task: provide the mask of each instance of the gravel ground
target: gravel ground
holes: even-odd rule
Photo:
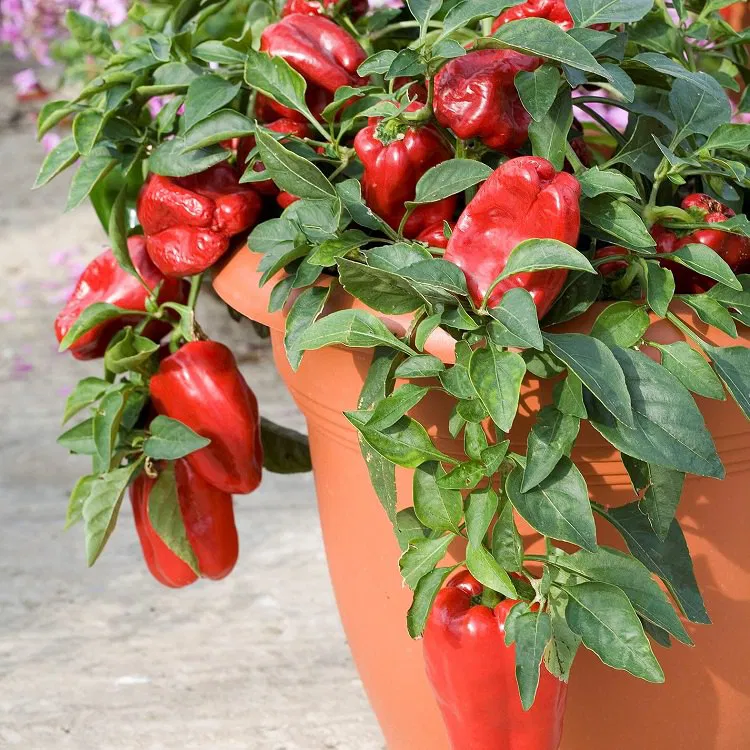
[[[128,504],[102,558],[92,570],[86,569],[81,528],[62,531],[68,493],[87,461],[71,457],[55,443],[64,397],[78,378],[97,373],[98,366],[56,354],[51,321],[83,264],[100,250],[105,236],[87,205],[63,216],[67,181],[63,177],[42,191],[29,192],[42,152],[34,140],[32,114],[17,107],[9,83],[18,64],[0,56],[0,413],[4,416],[0,433],[0,748],[143,750],[381,750],[383,742],[354,669],[339,622],[326,568],[311,476],[266,476],[260,491],[235,501],[242,551],[238,567],[228,581],[197,584],[177,593],[160,587],[149,575],[142,560]],[[267,417],[303,430],[302,420],[274,372],[270,351],[246,323],[233,323],[217,300],[204,299],[198,316],[211,336],[232,345]]]

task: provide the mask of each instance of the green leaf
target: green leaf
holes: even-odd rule
[[[319,169],[307,159],[292,152],[273,137],[264,129],[259,127],[256,131],[256,138],[261,157],[266,168],[274,182],[280,189],[291,193],[302,198],[315,199],[340,200],[333,186]]]
[[[551,406],[546,406],[540,411],[527,439],[527,460],[523,475],[522,491],[527,492],[537,486],[549,476],[563,456],[569,455],[579,432],[580,418],[564,414]]]
[[[499,564],[485,547],[469,544],[466,551],[466,565],[470,573],[483,585],[509,598],[518,599],[518,593],[509,575]]]
[[[603,279],[601,275],[580,271],[573,271],[568,274],[562,290],[555,303],[545,316],[543,322],[545,326],[551,326],[573,319],[586,312],[599,297],[603,284]]]
[[[485,471],[483,465],[477,461],[468,461],[459,464],[443,477],[439,479],[438,483],[442,488],[461,490],[469,490],[474,488],[485,476]]]
[[[397,54],[396,50],[386,49],[369,56],[357,69],[358,76],[366,77],[375,74],[383,75],[387,73]]]
[[[37,138],[39,139],[46,133],[56,125],[71,114],[76,111],[77,107],[68,100],[53,100],[45,103],[41,108],[37,116]]]
[[[681,264],[723,284],[728,287],[740,291],[744,288],[724,259],[713,249],[703,244],[693,243],[681,247],[672,253],[665,254],[664,258],[676,259]]]
[[[63,425],[73,416],[78,413],[84,408],[98,400],[111,385],[108,381],[97,377],[87,377],[77,383],[76,387],[69,395],[66,401],[65,409],[63,419]]]
[[[723,149],[744,152],[750,147],[750,128],[745,124],[724,123],[711,133],[709,138],[701,149],[709,150],[713,149],[718,150]]]
[[[83,505],[82,513],[85,529],[87,563],[89,567],[93,565],[100,555],[116,524],[123,497],[130,482],[142,466],[137,462],[128,466],[113,470],[98,477],[91,484],[88,496]]]
[[[633,181],[617,170],[609,169],[602,170],[598,167],[594,167],[577,176],[584,196],[588,198],[593,198],[605,193],[624,194],[639,200],[640,196]]]
[[[644,17],[653,7],[653,0],[567,0],[566,4],[574,20],[577,27],[586,27],[602,23],[612,23],[635,22]]]
[[[441,372],[445,370],[445,366],[441,360],[431,355],[423,354],[425,355],[416,355],[407,359],[398,366],[395,372],[396,377],[404,379],[409,379],[431,377],[437,377]]]
[[[200,575],[200,570],[197,558],[188,538],[180,506],[175,475],[174,465],[170,462],[161,471],[149,494],[148,501],[148,512],[149,520],[154,530],[167,547],[179,558],[188,565],[196,575]]]
[[[211,440],[198,434],[180,421],[161,415],[154,418],[149,427],[150,436],[145,440],[143,447],[145,455],[155,460],[173,460],[178,459],[203,448],[210,444]]]
[[[306,83],[304,77],[295,70],[281,57],[270,57],[265,53],[248,50],[244,73],[245,82],[251,87],[287,107],[303,113],[310,120],[314,119],[305,101]]]
[[[427,619],[437,594],[448,576],[456,567],[437,568],[423,576],[416,585],[412,603],[407,613],[407,629],[411,638],[420,638],[423,634]]]
[[[733,338],[737,338],[737,330],[735,322],[726,308],[715,299],[705,294],[698,294],[694,295],[679,295],[679,299],[695,311],[699,318],[706,323],[717,328]]]
[[[448,548],[455,537],[454,533],[437,538],[425,538],[412,540],[408,548],[399,561],[399,565],[403,579],[410,589],[415,590],[418,583],[424,576],[433,571],[436,565],[445,557]]]
[[[231,109],[221,109],[205,117],[194,125],[186,132],[182,141],[185,153],[208,148],[229,140],[249,136],[255,132],[255,126],[252,120]],[[258,174],[251,169],[253,176]],[[248,180],[241,179],[240,183]]]
[[[231,102],[239,92],[241,86],[239,82],[233,83],[217,75],[208,74],[198,77],[190,83],[187,92],[183,117],[186,131],[196,124]]]
[[[626,203],[616,198],[604,194],[592,199],[586,199],[582,201],[582,217],[595,227],[601,230],[616,243],[632,249],[650,248],[656,244],[639,215]]]
[[[619,301],[607,306],[597,318],[592,328],[590,335],[597,338],[609,347],[618,346],[625,348],[629,348],[640,341],[650,325],[650,318],[643,306],[639,306],[627,301]]]
[[[655,532],[661,539],[665,539],[671,526],[681,496],[685,478],[684,473],[655,465],[621,454],[623,463],[629,475],[634,489],[641,498],[641,508],[647,515]]]
[[[119,192],[112,206],[108,223],[108,234],[111,245],[112,252],[121,268],[128,273],[138,279],[140,278],[130,256],[127,241],[127,226],[126,211],[128,196],[128,189],[126,184]]]
[[[560,62],[580,70],[596,74],[610,81],[610,77],[606,70],[600,66],[588,50],[554,23],[543,18],[526,18],[501,26],[492,36],[503,44],[501,45],[531,55],[536,55]]]
[[[402,314],[416,310],[425,304],[425,300],[400,275],[343,258],[337,259],[340,282],[347,292],[363,302],[372,309],[388,314]]]
[[[153,152],[148,161],[149,169],[156,174],[173,177],[184,177],[204,171],[228,158],[231,153],[218,145],[189,151],[185,151],[188,145],[183,137],[176,137],[171,140],[163,141]]]
[[[647,277],[646,281],[647,293],[647,301],[650,308],[659,316],[663,318],[667,313],[675,291],[675,282],[671,270],[663,267],[656,261],[646,261]]]
[[[425,172],[419,180],[416,187],[415,199],[407,205],[418,205],[436,202],[453,195],[461,193],[487,179],[493,172],[492,168],[479,161],[467,159],[452,159],[443,162]]]
[[[716,347],[704,343],[704,348],[714,365],[715,370],[745,415],[750,419],[750,349],[741,346],[731,347]]]
[[[608,162],[608,167],[617,164],[624,164],[638,173],[652,177],[662,158],[662,153],[654,139],[654,134],[660,134],[666,130],[665,126],[651,117],[639,117],[628,140]]]
[[[655,657],[638,618],[626,595],[617,587],[604,583],[591,582],[565,587],[569,598],[566,610],[566,617],[569,627],[582,638],[584,645],[598,655],[601,660],[609,666],[627,671],[635,676],[650,682],[660,683],[664,681],[664,674]]]
[[[393,335],[379,319],[363,310],[343,310],[332,313],[315,322],[302,336],[298,345],[302,350],[318,349],[333,344],[341,344],[355,348],[368,348],[383,345],[411,355],[413,351]]]
[[[307,436],[292,429],[281,426],[265,418],[261,418],[261,438],[263,449],[263,466],[265,470],[280,474],[305,473],[312,471],[312,465],[309,448],[309,441]]]
[[[554,268],[564,268],[582,271],[595,274],[596,272],[584,255],[574,248],[567,244],[553,239],[529,239],[518,244],[511,253],[504,269],[498,280],[506,279],[519,273],[532,272]]]
[[[107,58],[116,52],[107,25],[69,8],[65,13],[65,23],[74,39],[78,42],[83,52],[98,57]]]
[[[696,133],[708,136],[720,125],[729,121],[731,116],[731,109],[729,100],[720,84],[711,76],[706,73],[697,72],[688,80],[681,78],[675,81],[669,95],[669,106],[680,130],[673,141],[678,142],[689,135]]]
[[[521,571],[523,567],[524,545],[515,523],[512,504],[508,500],[504,501],[497,520],[492,531],[492,554],[502,568],[512,571]]]
[[[115,445],[122,415],[125,405],[125,399],[122,392],[114,391],[105,395],[100,402],[93,416],[93,438],[96,450],[95,463],[99,472],[107,472],[111,467]]]
[[[687,388],[697,394],[709,398],[722,400],[726,398],[723,386],[711,366],[702,355],[685,342],[676,342],[672,344],[662,345],[652,343],[661,353],[661,363],[664,368],[673,375]]]
[[[550,592],[548,602],[548,609],[552,630],[552,639],[545,654],[545,664],[550,673],[567,683],[574,659],[581,642],[580,638],[574,633],[570,629],[565,618],[565,610],[567,606],[568,598],[567,594],[561,589],[553,588]]]
[[[489,447],[481,452],[481,459],[487,470],[488,475],[492,475],[498,471],[507,454],[510,444],[510,440],[506,440]]]
[[[465,513],[466,519],[466,527],[469,543],[478,547],[482,545],[486,534],[495,515],[498,505],[498,495],[491,487],[471,492],[467,499],[467,505]]]
[[[70,494],[66,515],[65,531],[83,519],[83,506],[90,494],[93,483],[98,477],[95,475],[88,475],[79,478]]]
[[[555,562],[560,562],[565,570],[585,577],[597,582],[606,583],[618,587],[627,595],[638,614],[670,633],[687,645],[692,645],[692,641],[665,594],[644,565],[632,557],[618,550],[607,547],[601,547],[594,553],[581,550],[572,555],[559,555]]]
[[[159,349],[159,344],[146,337],[135,334],[132,327],[127,327],[112,340],[105,354],[104,359],[105,368],[110,372],[118,374],[125,373],[130,371],[139,372],[145,375],[151,375],[156,368],[155,355]]]
[[[520,71],[515,75],[514,84],[523,105],[534,121],[540,121],[547,114],[556,98],[561,78],[559,70],[555,66],[548,64],[542,66],[534,71]]]
[[[564,167],[568,135],[573,119],[571,92],[567,87],[562,87],[546,114],[537,121],[532,121],[529,126],[528,132],[534,155],[549,160],[558,171]]]
[[[504,433],[509,431],[517,414],[521,383],[526,372],[526,365],[518,353],[500,350],[489,342],[487,347],[477,349],[472,355],[469,366],[469,375],[474,389],[495,423]]]
[[[393,425],[421,401],[428,392],[428,388],[417,386],[413,384],[404,384],[384,399],[378,402],[367,424],[368,429],[375,430],[383,430]]]
[[[567,377],[555,384],[553,391],[555,405],[558,410],[564,414],[584,419],[588,416],[583,399],[582,384],[581,380],[573,373],[568,373]]]
[[[444,476],[445,472],[440,463],[436,461],[428,461],[415,469],[413,480],[413,492],[414,510],[421,523],[434,531],[440,532],[449,531],[458,534],[463,511],[463,500],[460,492],[456,490],[442,489],[437,482],[438,478]]]
[[[422,291],[423,296],[430,297],[430,290],[439,290],[445,292],[467,296],[468,294],[465,275],[461,269],[453,263],[440,258],[429,258],[409,265],[400,271],[401,275],[413,281],[418,282],[418,289]]]
[[[622,369],[631,399],[634,422],[632,427],[615,421],[591,398],[586,403],[591,423],[609,442],[622,452],[650,463],[701,476],[723,478],[725,472],[701,413],[689,393],[674,376],[641,352],[616,348],[613,352]]]
[[[74,208],[81,204],[89,194],[106,176],[117,165],[117,158],[112,154],[110,145],[100,142],[83,158],[79,167],[72,179],[66,206],[66,211]]]
[[[527,712],[534,703],[539,682],[541,662],[545,650],[552,636],[552,630],[549,615],[545,612],[528,611],[513,620],[512,637],[515,643],[515,672],[523,709]],[[506,643],[510,634],[506,631]]]
[[[66,350],[81,336],[98,325],[111,319],[133,313],[108,303],[98,302],[86,307],[70,328],[60,343],[59,348],[61,352]]]
[[[479,19],[490,17],[496,17],[507,8],[517,4],[518,0],[463,0],[451,6],[445,17],[441,37],[444,37],[456,30],[469,26]]]
[[[539,485],[527,492],[522,492],[523,470],[518,466],[507,476],[505,488],[511,502],[520,515],[538,531],[543,534],[559,540],[568,541],[592,551],[596,550],[596,532],[585,480],[570,458],[563,456],[551,473]]]
[[[565,363],[569,370],[575,374],[589,390],[620,423],[630,426],[634,424],[634,417],[631,411],[631,400],[622,370],[611,350],[599,340],[582,334],[545,334],[543,336],[550,353]]]
[[[673,520],[670,530],[665,540],[661,540],[654,532],[647,516],[640,511],[638,502],[607,510],[599,509],[600,513],[616,527],[623,537],[630,552],[650,570],[662,579],[687,618],[694,623],[710,624],[710,619],[707,613],[697,584],[689,551],[683,533],[677,520]]]
[[[56,439],[58,443],[73,453],[93,456],[97,453],[93,438],[93,418],[89,418],[69,429],[62,434]]]
[[[72,131],[78,152],[83,156],[88,155],[99,138],[105,121],[102,113],[91,109],[79,112],[76,116],[73,122]]]
[[[444,0],[405,0],[411,13],[419,23],[422,37],[426,34],[427,27],[429,22],[432,18],[440,9]]]
[[[708,296],[718,301],[730,309],[730,313],[738,320],[748,326],[750,326],[750,274],[742,274],[737,277],[743,288],[742,292],[727,287],[721,284],[715,285],[707,292]]]
[[[321,313],[329,296],[331,286],[311,287],[302,292],[293,304],[286,318],[286,331],[284,339],[284,345],[288,361],[293,370],[297,370],[301,363],[304,351],[300,346],[302,338]]]

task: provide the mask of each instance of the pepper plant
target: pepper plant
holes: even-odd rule
[[[676,512],[686,475],[722,479],[725,471],[694,397],[733,399],[750,418],[750,350],[739,345],[750,322],[750,224],[743,212],[748,181],[750,128],[739,121],[750,108],[747,32],[736,32],[718,13],[727,0],[578,0],[518,3],[511,0],[407,0],[404,7],[369,9],[361,2],[182,0],[175,4],[134,3],[129,16],[143,31],[115,48],[105,25],[73,14],[69,26],[78,43],[100,62],[99,71],[74,100],[50,102],[39,113],[39,134],[72,117],[72,133],[44,160],[38,186],[76,163],[68,207],[111,188],[102,216],[123,274],[139,275],[125,237],[143,232],[149,257],[166,280],[191,276],[190,300],[162,302],[152,284],[140,315],[173,326],[172,351],[204,338],[192,311],[203,273],[234,247],[262,254],[260,284],[273,284],[271,307],[286,310],[286,354],[296,370],[307,351],[333,345],[374,350],[362,398],[345,416],[357,431],[375,490],[401,544],[400,574],[415,596],[405,622],[412,637],[422,637],[435,597],[455,570],[466,568],[485,605],[518,600],[508,615],[508,642],[515,641],[516,672],[524,708],[533,704],[542,668],[564,681],[581,643],[611,666],[656,683],[664,678],[651,644],[692,643],[683,621],[710,623]],[[78,487],[71,502],[98,554],[115,521],[122,494],[144,466],[206,450],[201,428],[151,421],[145,395],[136,419],[103,398],[94,417],[62,440],[74,453],[95,447],[94,492]],[[613,509],[599,504],[571,455],[585,421],[619,452],[633,484],[633,502]],[[142,325],[105,342],[107,375],[75,408],[97,401],[118,376],[142,394],[162,356]],[[450,433],[465,446],[461,456],[441,452],[411,410],[436,390],[454,399]],[[509,447],[525,377],[553,381],[554,398],[537,413],[523,454]],[[83,311],[65,333],[64,347],[125,312],[104,301]],[[157,535],[182,560],[191,555],[179,514],[172,513]],[[679,315],[685,307],[739,344],[718,347]],[[597,544],[596,518],[620,531],[629,554]],[[324,314],[330,291],[338,285],[366,306]],[[397,505],[395,467],[413,470],[413,506]],[[688,341],[662,345],[648,338],[654,320],[666,320]],[[444,361],[424,351],[432,335],[451,337],[456,361]],[[558,328],[605,300],[589,334]],[[380,316],[411,315],[405,336],[392,334]],[[466,556],[453,566],[442,563],[454,541],[464,542]],[[531,552],[518,528],[521,521],[544,539]],[[101,480],[120,472],[116,488]]]

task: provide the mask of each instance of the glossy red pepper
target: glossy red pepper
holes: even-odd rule
[[[417,183],[424,173],[436,165],[453,157],[453,152],[438,131],[430,125],[414,126],[401,126],[392,121],[382,128],[382,118],[370,118],[369,125],[358,132],[354,142],[354,148],[364,167],[362,181],[363,195],[368,206],[394,229],[398,228],[406,211],[405,202],[414,200]],[[406,222],[404,233],[405,237],[414,238],[431,226],[453,218],[457,200],[455,195],[437,202],[419,206]],[[421,104],[414,102],[407,111],[415,111],[421,108]],[[393,132],[387,130],[392,124]]]
[[[436,248],[446,248],[448,243],[448,239],[445,235],[444,226],[444,222],[440,221],[428,227],[417,236],[415,240],[425,243],[430,246]],[[450,229],[453,230],[455,223],[449,222]]]
[[[580,185],[574,176],[564,172],[557,173],[551,163],[541,157],[527,156],[508,160],[490,176],[467,206],[457,223],[447,247],[445,258],[462,268],[466,276],[469,290],[476,304],[480,304],[493,283],[502,272],[512,251],[522,241],[533,238],[551,238],[576,246],[580,227]],[[533,296],[540,319],[546,314],[561,290],[568,272],[559,268],[515,275],[499,283],[490,295],[488,307],[496,307],[506,290],[521,286]]]
[[[625,270],[628,266],[627,261],[622,260],[619,260],[607,263],[603,263],[596,267],[599,274],[605,277],[611,277],[619,271]],[[615,256],[621,256],[628,255],[629,251],[622,247],[612,245],[597,249],[594,255],[594,260]]]
[[[179,459],[174,465],[178,499],[187,537],[196,557],[202,577],[218,580],[227,576],[235,566],[238,556],[239,543],[235,524],[232,496],[207,483],[202,477],[192,470],[187,460]],[[171,551],[152,526],[148,513],[149,498],[156,480],[142,472],[130,487],[130,494],[136,528],[147,565],[153,576],[164,585],[174,588],[184,587],[196,581],[198,577],[188,564]]]
[[[317,0],[287,0],[282,12],[282,16],[284,17],[294,14],[317,15],[321,15],[328,11],[337,5],[342,6],[343,11],[354,18],[357,18],[365,14],[369,8],[368,0],[324,0],[320,2]]]
[[[299,138],[305,138],[311,136],[309,125],[286,118],[281,118],[266,124],[266,128],[276,133],[295,136]],[[250,136],[240,140],[237,150],[237,163],[242,173],[247,168],[247,157],[255,147],[256,143],[255,137]],[[279,192],[272,180],[251,183],[254,190],[262,195],[275,196]],[[261,161],[254,164],[254,171],[263,172],[265,168]]]
[[[466,571],[455,576],[437,595],[426,625],[423,642],[426,669],[445,722],[452,750],[558,750],[561,738],[567,691],[567,684],[557,679],[542,664],[536,700],[528,712],[522,708],[515,676],[515,645],[505,646],[505,620],[516,601],[504,599],[494,609],[475,603],[483,594],[483,586]]]
[[[146,247],[151,260],[166,276],[179,277],[200,273],[210,267],[229,249],[231,240],[252,228],[258,219],[262,206],[261,197],[248,185],[241,185],[236,171],[227,163],[220,163],[203,172],[181,178],[172,178],[151,174],[141,190],[137,204],[137,214],[147,239]]]
[[[153,404],[158,413],[182,422],[199,434],[211,440],[209,445],[188,455],[186,459],[195,472],[215,487],[225,492],[243,494],[255,490],[261,481],[263,458],[257,400],[239,370],[232,352],[225,345],[212,341],[189,342],[172,355],[163,360],[157,372],[150,380],[150,392]]]
[[[657,224],[652,227],[651,232],[657,243],[657,253],[670,253],[690,244],[703,244],[714,250],[729,266],[737,274],[750,272],[750,238],[717,230],[706,228],[679,235],[674,231]],[[690,194],[682,202],[680,207],[695,217],[696,221],[711,223],[721,223],[735,215],[734,211],[717,200],[705,194]],[[671,269],[674,275],[677,293],[698,294],[706,291],[715,285],[715,281],[672,261],[664,261],[663,265]]]
[[[300,200],[300,198],[286,191],[281,191],[276,197],[276,202],[282,209],[286,209],[294,203]]]
[[[449,128],[461,139],[479,138],[489,148],[501,151],[517,150],[526,140],[531,117],[523,106],[514,84],[515,75],[521,71],[533,71],[542,64],[543,60],[508,49],[494,50],[473,51],[452,60],[443,67],[435,78],[435,95],[434,108],[437,119],[444,127]]]
[[[556,24],[566,31],[574,27],[574,22],[564,0],[525,0],[527,1],[507,9],[495,21],[492,28],[493,33],[501,26],[512,21],[528,18],[544,18]],[[594,24],[590,28],[597,30],[605,30],[609,28],[609,24]]]
[[[261,35],[261,49],[273,57],[278,56],[284,59],[305,78],[308,83],[306,97],[311,110],[316,115],[331,101],[336,90],[343,86],[358,86],[365,82],[356,72],[358,67],[367,57],[365,51],[348,32],[324,16],[295,13],[266,28]],[[300,115],[294,115],[293,111],[264,97],[261,106],[272,109],[282,116],[298,120]]]
[[[145,311],[148,294],[136,278],[121,269],[109,248],[89,263],[79,279],[70,297],[56,318],[54,324],[57,340],[61,341],[84,310],[94,303],[105,302],[128,310]],[[158,302],[185,302],[187,297],[187,286],[182,280],[166,279],[149,258],[146,251],[146,240],[141,236],[134,236],[128,239],[128,248],[131,260],[149,289],[154,289],[161,283]],[[143,316],[126,316],[101,323],[77,339],[69,349],[75,358],[82,360],[94,359],[103,356],[113,336],[126,326],[137,325],[143,320]],[[158,341],[171,330],[170,324],[154,321],[145,328],[142,334]]]

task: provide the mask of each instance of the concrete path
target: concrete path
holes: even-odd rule
[[[105,236],[88,206],[62,216],[68,180],[62,178],[43,191],[29,192],[42,151],[34,141],[31,117],[18,111],[8,84],[16,63],[0,57],[0,449],[0,748],[31,750],[382,750],[383,742],[354,669],[338,619],[324,558],[311,476],[282,477],[267,474],[258,493],[235,500],[242,555],[233,576],[221,583],[200,583],[178,593],[158,586],[144,566],[127,502],[106,551],[93,570],[85,567],[82,528],[63,531],[67,494],[87,462],[67,455],[55,442],[65,395],[79,378],[99,372],[97,364],[81,363],[57,354],[51,323],[81,264],[100,251]],[[248,323],[233,323],[217,301],[205,299],[198,315],[209,335],[232,345],[267,417],[302,430],[305,426],[275,374],[268,347],[256,337]]]

